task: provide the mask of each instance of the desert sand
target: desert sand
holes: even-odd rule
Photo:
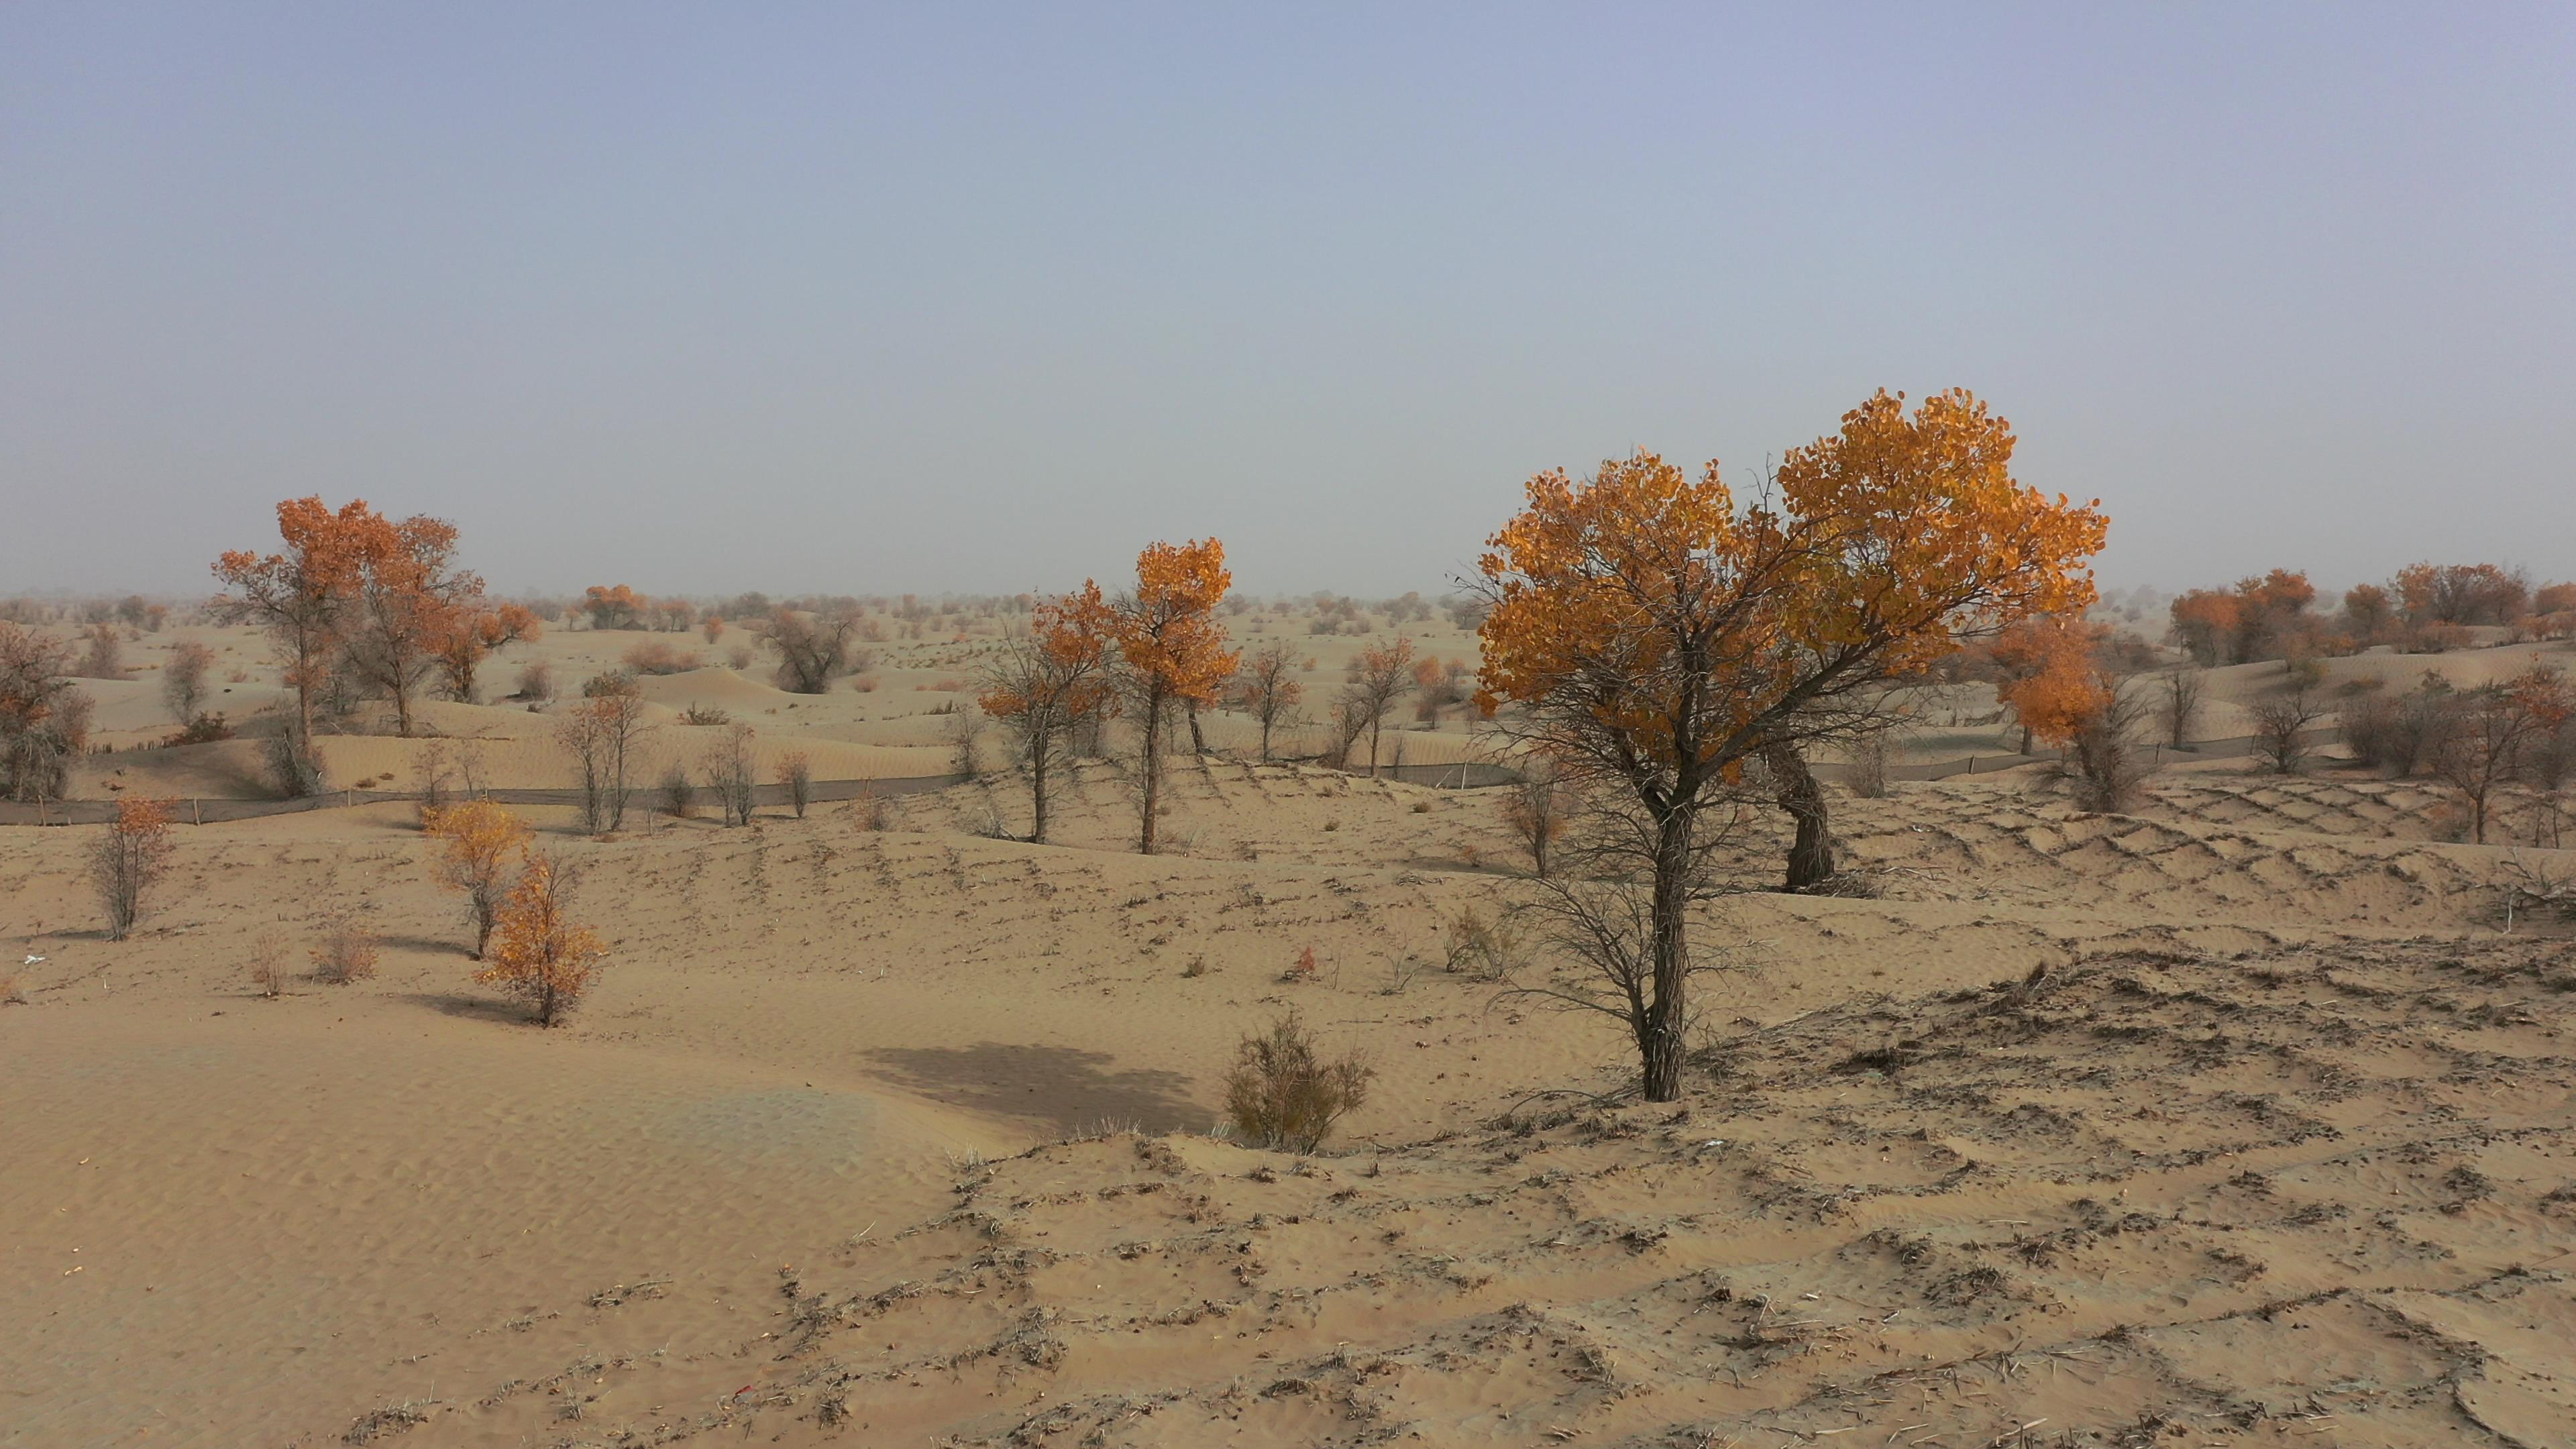
[[[1631,1071],[1618,1030],[1448,967],[1456,912],[1497,912],[1523,884],[1493,793],[1224,755],[1176,759],[1167,854],[1138,858],[1125,771],[1083,764],[1051,845],[1018,843],[1026,795],[1009,776],[730,828],[641,810],[617,838],[588,840],[554,807],[524,812],[581,873],[579,904],[614,949],[599,987],[556,1031],[473,980],[459,898],[437,887],[413,810],[386,803],[180,830],[173,874],[132,940],[102,941],[77,829],[0,829],[1,967],[21,1000],[0,1010],[0,1445],[705,1444],[2534,1445],[2574,1443],[2576,968],[2565,923],[2501,921],[2502,847],[2444,843],[2438,788],[2334,771],[2283,781],[2224,758],[2166,768],[2131,815],[2084,815],[2044,762],[1834,800],[1847,860],[1874,895],[1732,897],[1697,927],[1729,967],[1702,985],[1702,1064],[1680,1105],[1614,1100]],[[882,649],[873,687],[806,700],[723,664],[648,681],[660,748],[687,757],[681,709],[716,704],[834,776],[941,774],[973,639]],[[1317,1156],[1255,1151],[1211,1134],[1235,1041],[1289,1008],[1379,1069],[1371,1099]],[[81,793],[257,794],[254,747],[240,741],[97,757]],[[302,957],[326,916],[354,908],[384,943],[375,979],[259,997],[244,972],[263,937]],[[449,745],[478,738],[488,784],[561,785],[544,714],[507,702],[430,709]],[[325,742],[332,783],[406,782],[423,744],[354,734]],[[129,680],[97,683],[102,728],[129,744],[157,735],[148,651]],[[1972,700],[1914,744],[1914,759],[2003,748]],[[261,646],[243,631],[207,631],[239,660],[235,720],[275,700]],[[637,637],[562,631],[537,645],[572,682]],[[1486,748],[1455,715],[1405,735],[1408,761],[1466,760]],[[2528,649],[2332,662],[2341,669],[2497,671]],[[1734,874],[1757,887],[1777,871],[1776,819],[1742,837]],[[1361,640],[1316,638],[1322,689]],[[2247,665],[2215,676],[2232,699],[2271,687]],[[1468,649],[1466,635],[1423,625],[1426,652]],[[1243,723],[1215,719],[1210,744],[1239,752]]]

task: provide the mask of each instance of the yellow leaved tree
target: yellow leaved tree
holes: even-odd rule
[[[1607,462],[1579,483],[1558,469],[1528,482],[1524,509],[1491,538],[1477,584],[1486,604],[1479,700],[1487,708],[1514,707],[1504,724],[1566,780],[1618,809],[1632,832],[1608,848],[1627,853],[1645,882],[1643,901],[1589,901],[1573,883],[1557,898],[1580,918],[1578,952],[1600,970],[1603,991],[1548,994],[1619,1015],[1637,1043],[1649,1100],[1671,1100],[1679,1091],[1687,1020],[1688,908],[1709,892],[1703,819],[1752,759],[1846,732],[1873,712],[1889,681],[1912,677],[1961,643],[2033,614],[2078,612],[2095,597],[2087,560],[2101,548],[2108,522],[2095,508],[2045,496],[2012,478],[2012,431],[1970,394],[1950,390],[1906,410],[1902,395],[1879,393],[1845,416],[1839,431],[1789,452],[1771,490],[1741,506],[1710,463],[1696,480],[1652,453]]]

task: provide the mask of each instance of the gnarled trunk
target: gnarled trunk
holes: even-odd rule
[[[1654,862],[1651,907],[1653,969],[1652,996],[1640,1004],[1632,1020],[1641,1054],[1644,1099],[1662,1103],[1679,1098],[1686,1045],[1686,988],[1689,958],[1686,934],[1695,807],[1687,805],[1669,810],[1660,817]]]
[[[1797,830],[1788,856],[1785,888],[1792,892],[1804,891],[1837,873],[1830,835],[1827,803],[1820,785],[1798,751],[1789,745],[1774,745],[1765,751],[1765,760],[1774,776],[1777,803],[1792,816]]]

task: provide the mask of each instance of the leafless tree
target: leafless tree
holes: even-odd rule
[[[202,643],[187,640],[171,650],[161,672],[162,694],[175,719],[184,726],[197,718],[205,696],[208,671],[215,659],[213,651]]]
[[[1502,803],[1503,820],[1531,858],[1533,874],[1543,878],[1549,874],[1552,849],[1568,825],[1570,801],[1549,764],[1535,760],[1528,765],[1521,779],[1506,789]]]
[[[728,726],[708,752],[704,768],[723,806],[727,825],[749,825],[755,808],[757,778],[754,753],[754,731],[749,724],[737,723]]]
[[[2301,769],[2309,753],[2304,733],[2328,711],[2304,689],[2295,690],[2257,703],[2250,711],[2255,724],[2255,753],[2275,774],[2295,774]]]
[[[812,772],[810,758],[805,751],[795,750],[781,754],[776,763],[777,780],[785,791],[796,818],[805,818],[812,797]]]
[[[2457,695],[2451,708],[2448,726],[2431,752],[2429,762],[2432,775],[2459,791],[2468,815],[2472,843],[2485,843],[2492,799],[2497,789],[2520,773],[2526,751],[2557,724],[2509,688],[2492,685]]]
[[[2075,734],[2069,751],[2081,786],[2079,794],[2085,809],[2105,813],[2122,812],[2134,805],[2149,768],[2141,740],[2153,716],[2166,719],[2171,694],[2158,690],[2152,697],[2143,688],[2113,680],[2107,705]]]
[[[2177,749],[2186,747],[2203,711],[2206,686],[2205,671],[2185,664],[2166,672],[2156,699],[2155,714],[2168,746]]]
[[[565,714],[557,738],[575,757],[580,771],[581,805],[584,829],[592,834],[620,830],[628,800],[628,768],[634,746],[647,731],[641,694],[631,677],[612,672],[598,676],[584,686],[584,699]]]
[[[1388,646],[1366,650],[1352,663],[1350,677],[1340,695],[1346,719],[1363,722],[1372,745],[1368,772],[1373,778],[1380,773],[1379,746],[1384,719],[1396,701],[1417,687],[1412,670],[1413,656],[1409,640],[1398,639]]]
[[[1266,763],[1272,759],[1274,730],[1292,721],[1304,688],[1294,677],[1297,666],[1296,652],[1286,640],[1275,640],[1247,653],[1235,681],[1235,703],[1260,725],[1260,759]]]
[[[834,677],[866,667],[866,654],[853,646],[862,615],[854,608],[808,614],[782,607],[772,611],[763,633],[763,642],[780,657],[776,678],[778,687],[792,693],[819,694],[827,692]]]

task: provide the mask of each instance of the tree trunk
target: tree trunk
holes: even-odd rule
[[[1194,754],[1204,755],[1207,751],[1202,730],[1197,702],[1193,701],[1185,705]]]
[[[1160,726],[1165,701],[1159,688],[1150,688],[1146,702],[1143,747],[1143,791],[1140,854],[1154,854],[1160,771]]]
[[[1373,716],[1370,727],[1371,757],[1369,774],[1372,779],[1377,778],[1380,772],[1379,759],[1380,734],[1382,727],[1382,715]]]
[[[1643,1094],[1647,1101],[1666,1102],[1679,1098],[1685,1045],[1686,1005],[1685,992],[1688,969],[1686,922],[1693,817],[1685,806],[1667,813],[1660,822],[1652,883],[1653,992],[1636,1027],[1643,1071]]]
[[[1260,757],[1262,763],[1270,763],[1272,759],[1272,742],[1273,720],[1266,713],[1261,720]]]
[[[2033,731],[2031,727],[2024,724],[2021,728],[2021,739],[2018,753],[2026,756],[2031,753],[2033,741]]]
[[[1788,746],[1776,746],[1764,752],[1777,784],[1777,803],[1793,817],[1797,828],[1787,861],[1786,890],[1800,892],[1835,875],[1827,803],[1820,786],[1798,751]]]
[[[1030,757],[1033,814],[1032,843],[1044,843],[1047,829],[1047,771],[1049,763],[1049,743],[1047,735],[1042,732],[1033,736]]]

